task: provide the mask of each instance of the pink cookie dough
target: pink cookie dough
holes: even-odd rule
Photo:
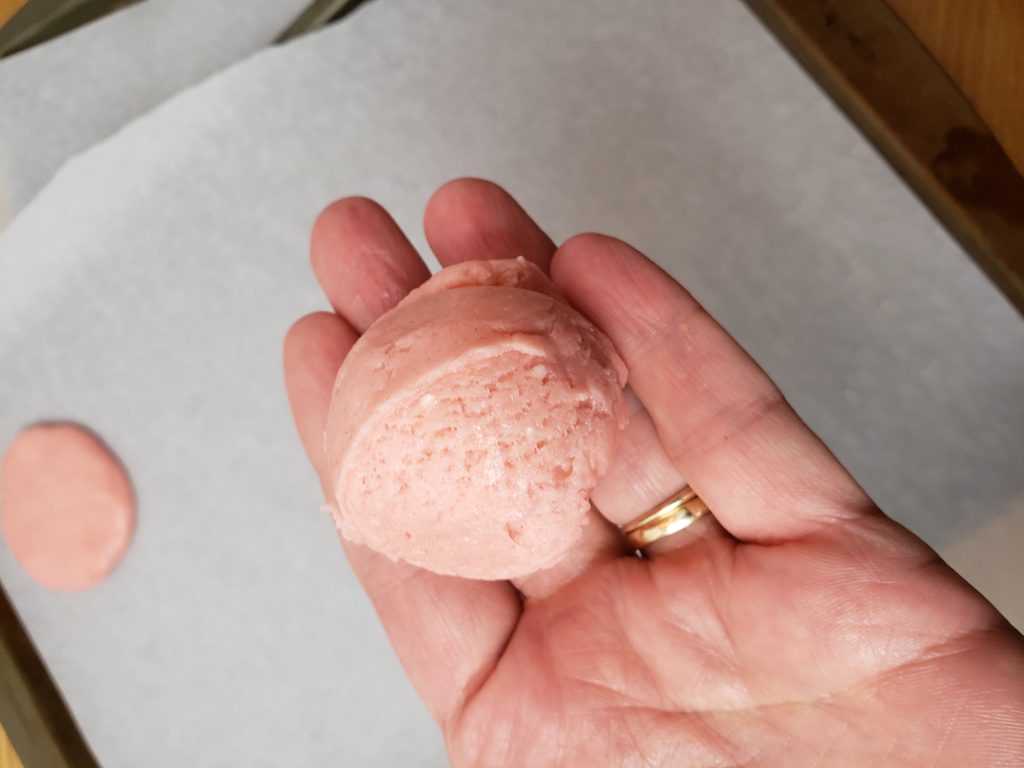
[[[15,558],[33,579],[52,590],[79,591],[97,585],[111,572],[123,556],[132,535],[134,516],[133,492],[121,465],[98,439],[84,429],[68,424],[33,426],[20,433],[9,447],[0,466],[0,513],[4,538]]]
[[[563,300],[542,270],[521,259],[467,262],[442,270],[384,315],[354,345],[336,378],[325,435],[334,498],[330,506],[338,528],[347,539],[435,572],[482,579],[503,579],[526,575],[555,564],[580,538],[594,485],[607,468],[628,413],[623,394],[627,369],[607,338]]]

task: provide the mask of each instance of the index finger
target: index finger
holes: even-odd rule
[[[669,456],[726,529],[741,540],[769,543],[798,538],[833,522],[850,519],[873,507],[864,493],[816,435],[798,417],[766,374],[727,332],[671,277],[627,244],[603,235],[580,235],[563,244],[555,254],[551,276],[570,301],[608,334],[628,365],[631,385],[650,413]]]

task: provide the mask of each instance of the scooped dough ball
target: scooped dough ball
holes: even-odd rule
[[[461,263],[443,270],[382,316],[353,347],[338,373],[325,432],[335,519],[344,537],[390,556],[437,572],[484,579],[502,579],[525,575],[553,565],[577,542],[589,507],[589,494],[610,461],[618,435],[628,418],[623,393],[627,369],[607,338],[562,299],[546,275],[529,262],[521,259]]]

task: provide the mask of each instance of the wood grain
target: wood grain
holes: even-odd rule
[[[24,767],[7,736],[6,732],[0,723],[0,768],[24,768]]]
[[[0,27],[15,14],[19,10],[21,6],[25,4],[26,0],[0,0]]]
[[[883,0],[744,0],[854,122],[1017,307],[1024,313],[1024,179],[990,130],[938,62],[923,47],[903,21]]]
[[[1024,173],[1024,0],[886,0],[949,74],[991,129],[1020,171]]]

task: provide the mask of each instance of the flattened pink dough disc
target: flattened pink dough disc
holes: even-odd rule
[[[379,319],[352,348],[336,379],[325,435],[334,494],[332,512],[342,535],[382,553],[440,573],[486,579],[505,579],[532,573],[557,563],[578,540],[589,508],[589,494],[608,465],[628,413],[622,395],[627,371],[609,340],[565,302],[545,274],[524,259],[460,263],[441,271]]]
[[[121,465],[97,439],[85,430],[71,424],[33,426],[19,434],[9,447],[0,466],[0,513],[4,538],[15,557],[32,578],[48,588],[64,591],[80,591],[96,585],[110,573],[123,556],[131,537],[134,519],[133,492]]]

